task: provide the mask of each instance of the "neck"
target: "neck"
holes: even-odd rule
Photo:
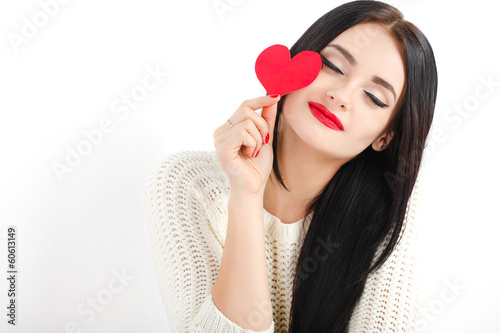
[[[285,184],[290,191],[288,191],[281,186],[272,172],[267,182],[264,193],[264,208],[272,214],[280,219],[283,223],[293,223],[305,217],[307,205],[319,194],[339,169],[348,160],[333,159],[328,157],[323,153],[313,149],[299,138],[290,130],[288,126],[283,125],[283,130],[279,131],[278,146],[278,153],[277,157],[281,176]],[[283,116],[281,121],[285,121]]]

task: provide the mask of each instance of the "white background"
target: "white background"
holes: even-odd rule
[[[153,166],[166,155],[179,150],[214,150],[212,133],[233,113],[243,100],[265,94],[254,72],[255,59],[264,48],[273,44],[292,45],[315,20],[344,1],[220,1],[232,4],[230,10],[220,15],[214,8],[214,1],[159,1],[155,0],[67,1],[44,23],[41,5],[50,0],[3,1],[0,5],[0,108],[1,112],[0,131],[1,156],[0,171],[0,302],[2,306],[0,328],[1,332],[64,332],[68,323],[75,322],[82,332],[169,332],[168,323],[153,271],[145,212],[145,187]],[[438,99],[432,132],[444,133],[444,139],[433,141],[433,150],[426,153],[426,189],[421,220],[425,270],[425,296],[428,312],[428,332],[500,332],[500,271],[496,259],[500,253],[498,204],[499,166],[497,139],[500,120],[500,50],[498,44],[498,12],[485,0],[453,2],[419,0],[400,1],[397,7],[422,30],[433,46],[439,73]],[[6,324],[7,284],[7,255],[6,234],[8,225],[16,225],[18,238],[18,269],[17,327]],[[105,118],[114,126],[71,171],[58,178],[53,163],[64,164],[68,151],[85,143],[84,131],[94,131]],[[169,75],[127,114],[112,112],[120,98],[142,84],[148,68],[158,68]],[[87,301],[107,289],[115,275],[123,271],[131,278],[92,319]],[[26,24],[35,20],[42,26],[18,46],[11,42],[14,35],[21,36]],[[487,97],[478,99],[475,94],[487,78],[496,83]],[[456,119],[453,123],[443,117],[447,111]],[[82,304],[88,313],[82,316],[77,310]],[[456,112],[459,106],[466,111],[461,115]]]

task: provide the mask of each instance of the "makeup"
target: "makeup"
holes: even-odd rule
[[[343,131],[344,129],[343,125],[339,119],[324,106],[322,104],[310,101],[309,106],[310,110],[314,117],[316,118],[326,126],[334,130]]]

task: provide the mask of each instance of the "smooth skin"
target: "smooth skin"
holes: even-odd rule
[[[277,110],[277,103],[281,97],[272,98],[268,95],[244,101],[229,119],[233,125],[232,129],[225,123],[214,131],[214,144],[217,155],[230,182],[231,190],[250,195],[262,195],[268,178],[272,168],[273,156],[272,142],[274,138],[270,129],[274,128]],[[262,109],[261,116],[254,111]],[[264,143],[267,135],[269,135],[268,144]]]
[[[244,101],[230,118],[233,128],[224,123],[214,133],[214,143],[217,154],[231,183],[249,193],[264,193],[264,207],[275,216],[298,216],[302,214],[286,214],[290,212],[303,211],[306,205],[326,184],[341,166],[371,145],[374,150],[381,151],[387,147],[394,134],[385,129],[396,112],[395,107],[403,89],[405,78],[403,55],[398,44],[380,24],[369,22],[358,24],[345,31],[330,42],[340,45],[350,52],[356,61],[356,65],[350,64],[342,54],[333,47],[325,47],[320,53],[341,69],[343,75],[324,66],[315,80],[308,86],[288,94],[283,106],[283,113],[279,131],[279,154],[280,170],[291,192],[275,186],[271,182],[273,132],[276,114],[276,103],[280,100],[264,96]],[[323,104],[342,121],[345,131],[335,131],[325,126],[312,115],[308,106],[309,100]],[[380,76],[394,87],[396,97],[387,89],[370,81],[373,75]],[[364,90],[368,91],[389,106],[381,109],[370,101]],[[268,145],[264,142],[267,132],[270,137]],[[262,117],[254,112],[262,107]],[[259,153],[257,157],[251,158],[255,151]]]
[[[225,123],[214,132],[214,143],[217,155],[229,179],[231,187],[231,195],[228,201],[228,224],[219,273],[212,289],[212,298],[215,305],[228,319],[241,327],[255,331],[264,331],[271,327],[273,316],[271,298],[268,280],[263,217],[263,193],[265,185],[272,168],[273,156],[272,146],[273,134],[268,131],[274,127],[279,97],[262,96],[244,102],[229,119],[233,125],[232,129]],[[254,112],[262,107],[262,117]],[[269,142],[265,143],[266,134],[269,134]],[[253,152],[261,150],[259,154],[252,156]]]
[[[376,23],[360,23],[343,32],[331,42],[340,45],[350,53],[357,63],[352,65],[343,54],[333,47],[325,47],[320,53],[332,62],[341,70],[342,74],[324,66],[314,81],[306,87],[289,93],[283,104],[283,113],[278,132],[280,136],[278,156],[282,176],[290,192],[283,189],[275,179],[271,183],[273,155],[272,145],[278,98],[264,96],[244,101],[229,119],[233,129],[225,123],[214,131],[214,144],[218,157],[231,185],[231,196],[228,202],[228,226],[220,270],[212,291],[213,302],[225,316],[242,327],[258,331],[269,329],[273,317],[268,280],[262,208],[264,208],[285,223],[292,223],[304,218],[306,205],[320,192],[341,166],[371,145],[374,150],[381,151],[387,147],[394,134],[386,129],[393,117],[405,83],[404,59],[399,45],[383,27]],[[308,101],[321,102],[343,122],[344,131],[335,131],[325,126],[310,113]],[[371,81],[374,74],[392,84],[396,97],[387,89]],[[374,95],[389,107],[381,108],[370,100],[365,91]],[[262,117],[254,112],[262,107]],[[265,137],[269,133],[269,142],[265,144]],[[256,323],[249,318],[261,318]],[[257,152],[257,157],[251,157]]]
[[[350,52],[356,61],[356,65],[352,65],[339,51],[332,47],[325,47],[319,52],[343,71],[343,75],[329,68],[324,66],[315,80],[305,88],[289,93],[283,104],[283,112],[278,132],[280,137],[277,158],[279,162],[281,175],[290,191],[283,189],[275,178],[267,180],[264,196],[264,208],[285,223],[292,223],[304,218],[306,205],[322,190],[343,164],[352,159],[370,145],[377,151],[385,150],[394,134],[386,129],[396,110],[395,106],[402,93],[405,81],[404,58],[398,44],[380,24],[370,22],[358,24],[343,32],[330,42],[340,45]],[[335,131],[325,126],[312,115],[307,105],[310,100],[324,105],[341,120],[345,131]],[[396,100],[390,91],[371,81],[374,75],[379,76],[391,84],[396,92]],[[380,108],[369,99],[364,90],[374,95],[389,107]]]

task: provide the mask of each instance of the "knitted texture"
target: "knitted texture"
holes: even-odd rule
[[[147,217],[154,267],[160,292],[172,333],[199,332],[223,332],[227,333],[246,332],[256,332],[237,325],[226,317],[214,304],[211,292],[220,268],[228,221],[227,205],[231,190],[229,182],[215,151],[180,151],[167,156],[154,167],[146,188]],[[349,332],[419,332],[417,324],[421,318],[420,265],[417,244],[418,225],[416,217],[419,210],[417,196],[421,176],[419,176],[406,211],[403,235],[396,246],[395,250],[381,268],[372,274],[368,279],[362,296],[355,308],[349,324]],[[292,298],[292,284],[299,254],[305,235],[301,228],[302,223],[307,229],[313,213],[294,223],[284,223],[263,208],[267,266],[273,313],[273,320],[270,328],[262,333],[288,332],[288,323]],[[246,326],[260,319],[258,313],[248,316]]]

